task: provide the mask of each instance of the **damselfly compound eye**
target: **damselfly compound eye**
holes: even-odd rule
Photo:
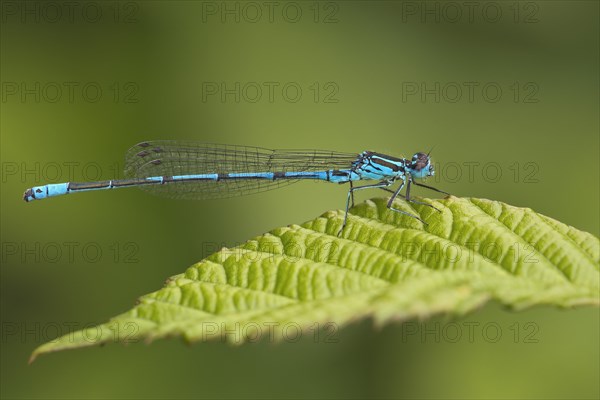
[[[412,159],[411,168],[412,169],[418,172],[429,165],[429,157],[427,154],[423,153],[420,152],[415,154]]]

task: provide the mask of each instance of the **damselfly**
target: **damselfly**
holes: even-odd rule
[[[406,201],[438,209],[432,205],[414,200],[410,196],[411,183],[445,194],[449,193],[414,181],[434,175],[434,169],[428,153],[417,152],[411,159],[394,157],[366,150],[360,154],[318,150],[271,150],[263,148],[178,141],[150,141],[140,143],[128,150],[125,159],[125,179],[80,183],[70,182],[33,187],[25,191],[24,200],[29,201],[86,191],[113,189],[125,187],[138,187],[164,197],[190,199],[224,198],[264,191],[302,180],[318,180],[336,183],[350,183],[350,188],[347,194],[346,209],[342,230],[346,225],[349,208],[354,205],[354,191],[377,187],[393,194],[386,205],[390,210],[410,216],[426,224],[420,217],[393,207],[394,201],[406,184]],[[362,186],[354,186],[353,182],[370,180],[379,182]],[[401,182],[395,192],[387,188],[397,181]]]

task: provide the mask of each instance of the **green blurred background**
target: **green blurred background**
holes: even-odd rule
[[[374,329],[368,320],[337,331],[334,344],[306,336],[296,343],[262,343],[236,347],[217,342],[186,346],[179,340],[68,351],[46,356],[27,366],[30,351],[59,334],[103,321],[130,308],[137,297],[162,287],[164,280],[223,246],[233,246],[275,227],[306,221],[327,210],[344,207],[345,187],[307,182],[245,198],[201,202],[160,199],[135,190],[93,193],[29,204],[22,202],[24,188],[46,183],[119,177],[127,147],[147,139],[186,139],[277,148],[318,148],[357,152],[368,149],[403,156],[432,148],[438,171],[434,185],[455,195],[493,199],[530,208],[598,236],[599,228],[599,56],[598,1],[475,2],[275,2],[26,2],[3,1],[1,35],[2,295],[1,392],[2,398],[330,398],[599,398],[599,314],[596,308],[561,310],[540,307],[515,314],[494,304],[458,321],[461,336],[457,343],[445,320],[435,319],[423,326],[413,322]],[[500,327],[500,337],[482,329]],[[382,193],[361,193],[361,199]]]

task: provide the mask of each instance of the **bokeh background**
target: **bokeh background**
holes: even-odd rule
[[[457,321],[459,338],[443,319],[392,325],[376,331],[368,320],[337,331],[334,344],[308,335],[293,343],[261,343],[238,347],[216,342],[186,346],[179,340],[69,351],[45,356],[28,366],[27,359],[34,348],[60,334],[104,321],[130,308],[138,296],[159,289],[166,279],[223,246],[233,246],[275,227],[306,221],[327,210],[344,207],[345,187],[308,182],[245,198],[197,202],[161,199],[133,189],[91,193],[27,204],[21,200],[25,188],[46,183],[121,177],[122,156],[130,145],[149,139],[186,139],[277,148],[318,148],[357,152],[367,149],[402,156],[430,148],[438,169],[433,184],[456,195],[494,199],[532,209],[598,236],[599,229],[599,5],[593,1],[470,2],[306,1],[269,3],[168,1],[27,2],[3,1],[1,35],[1,156],[2,160],[1,227],[2,241],[1,298],[2,325],[0,394],[5,398],[377,398],[599,398],[599,316],[597,307],[568,310],[540,307],[516,313],[493,304]],[[361,200],[382,193],[361,193]]]

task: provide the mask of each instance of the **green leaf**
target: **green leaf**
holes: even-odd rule
[[[338,236],[344,216],[342,211],[331,211],[307,223],[279,228],[251,240],[236,248],[222,250],[190,267],[182,274],[172,277],[162,289],[142,297],[134,308],[102,325],[68,334],[41,346],[32,353],[31,360],[43,353],[116,341],[124,342],[148,341],[169,336],[180,336],[191,342],[218,339],[239,343],[268,337],[271,341],[289,337],[291,327],[299,329],[332,323],[340,325],[365,317],[371,317],[379,324],[394,320],[429,317],[434,314],[464,315],[492,299],[514,309],[544,304],[566,307],[578,305],[600,305],[600,242],[596,237],[524,208],[519,208],[491,200],[449,197],[442,200],[424,200],[440,209],[397,201],[396,207],[421,216],[428,224],[386,209],[387,199],[374,199],[353,207],[346,229]]]

